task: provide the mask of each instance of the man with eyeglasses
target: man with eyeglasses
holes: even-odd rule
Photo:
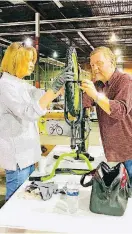
[[[109,48],[105,47],[97,47],[90,55],[90,63],[92,71],[92,81],[88,80],[84,80],[82,83],[81,88],[84,92],[83,99],[83,104],[85,107],[89,107],[95,103],[96,103],[96,107],[99,125],[102,142],[106,158],[108,162],[113,162],[115,163],[120,162],[124,162],[124,163],[129,175],[131,184],[132,184],[132,78],[128,74],[124,74],[118,71],[116,67],[116,59],[114,54]]]

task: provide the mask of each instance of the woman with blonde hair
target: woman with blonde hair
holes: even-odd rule
[[[65,81],[73,79],[73,74],[67,71],[68,68],[65,69],[62,74],[57,77],[54,81],[52,87],[48,91],[44,93],[41,89],[38,89],[22,80],[25,76],[29,76],[33,72],[35,63],[37,58],[37,54],[35,48],[31,47],[27,47],[22,44],[18,42],[14,42],[7,49],[4,56],[1,64],[2,72],[2,76],[0,80],[0,166],[5,169],[6,173],[6,199],[7,201],[16,190],[28,177],[32,173],[34,169],[34,164],[40,160],[41,155],[41,151],[39,139],[39,135],[37,127],[37,121],[41,115],[45,115],[48,104],[52,101],[59,96],[62,91]]]

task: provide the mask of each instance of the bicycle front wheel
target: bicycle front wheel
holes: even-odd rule
[[[58,135],[62,135],[63,134],[63,130],[59,125],[56,129],[56,131]]]
[[[66,88],[65,92],[66,92],[65,96],[66,94],[67,105],[69,113],[74,117],[78,116],[80,109],[80,90],[78,84],[71,81],[71,82],[66,83],[65,88]],[[75,48],[74,47],[70,47],[67,52],[67,60],[66,65],[69,66],[69,71],[72,71],[74,74],[74,81],[79,81],[79,70],[78,66],[77,53]]]

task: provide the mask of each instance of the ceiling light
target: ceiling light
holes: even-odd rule
[[[115,55],[118,56],[121,54],[121,50],[120,49],[116,49],[114,52]]]
[[[112,32],[112,35],[110,39],[110,42],[116,42],[117,41],[117,37],[114,32],[113,34]]]
[[[17,4],[21,4],[25,2],[22,0],[9,0],[9,2],[13,3],[14,5]]]
[[[30,38],[26,38],[24,42],[24,43],[27,47],[31,47],[33,43],[32,39]]]
[[[63,7],[62,3],[58,0],[53,0],[54,2],[58,7],[58,8],[62,8]]]
[[[117,63],[122,63],[123,61],[124,60],[120,57],[117,58]]]
[[[54,50],[53,57],[53,58],[57,58],[58,56],[57,52],[55,51]]]
[[[118,67],[118,70],[123,73],[123,68],[122,67]]]

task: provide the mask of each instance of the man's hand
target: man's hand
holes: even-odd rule
[[[86,94],[94,100],[96,100],[98,92],[97,91],[92,81],[86,79],[82,81],[80,88],[85,92],[86,92]]]
[[[80,88],[90,97],[103,109],[106,113],[110,115],[111,112],[110,109],[109,99],[102,93],[98,93],[92,81],[87,80],[83,80],[81,85]],[[87,105],[88,107],[88,104]]]

